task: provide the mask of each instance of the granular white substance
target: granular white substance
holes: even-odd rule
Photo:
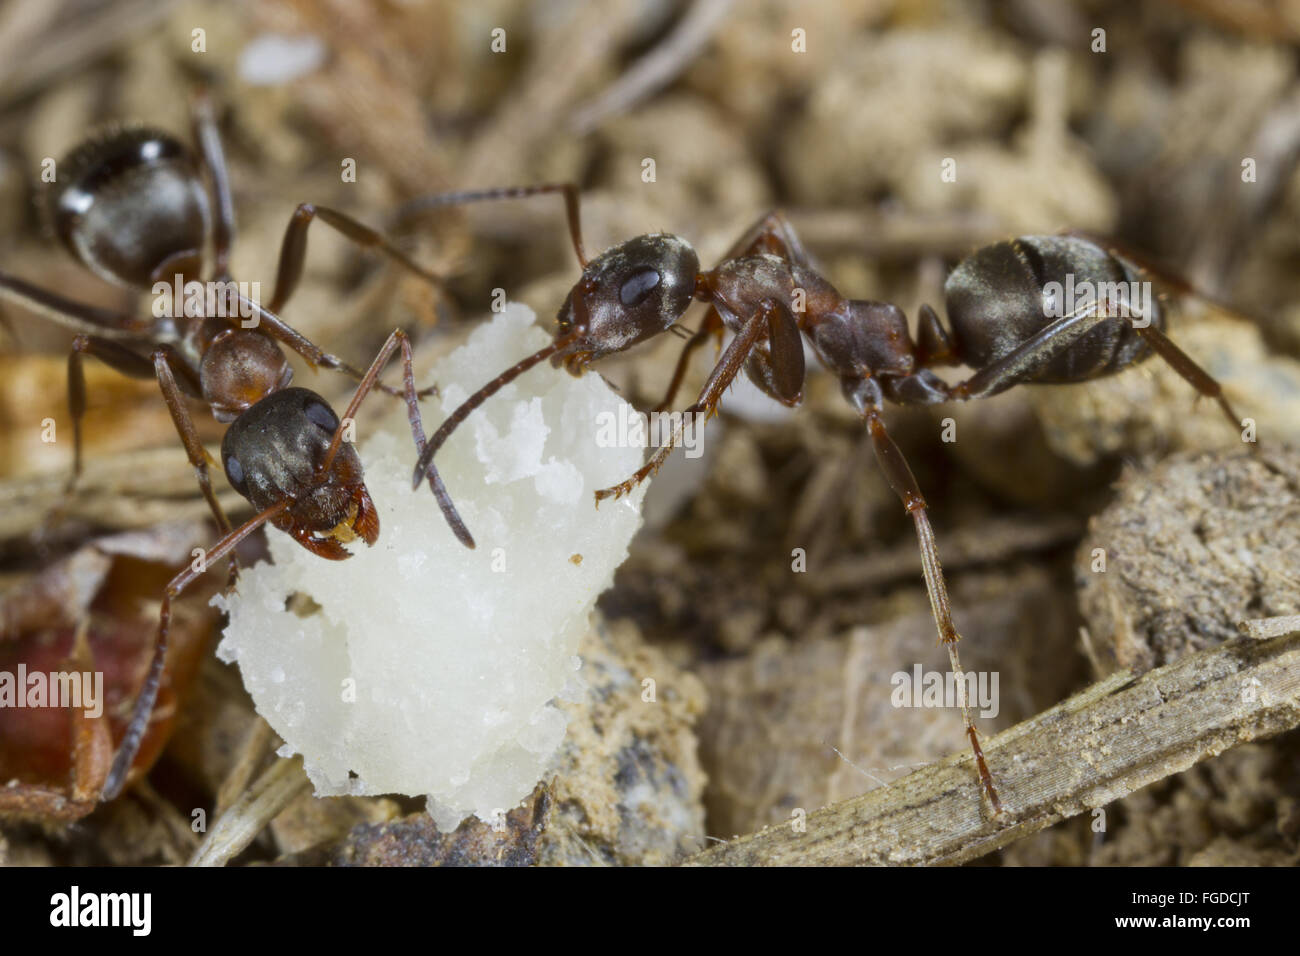
[[[317,794],[424,794],[439,829],[450,830],[471,813],[487,820],[519,804],[542,778],[565,733],[566,719],[551,701],[579,690],[577,648],[596,598],[610,583],[640,520],[641,488],[627,498],[594,506],[593,491],[625,479],[644,459],[643,449],[598,447],[598,415],[623,403],[595,373],[579,379],[543,363],[498,393],[463,423],[435,460],[478,546],[469,551],[453,538],[426,484],[413,493],[409,483],[416,456],[402,402],[377,394],[367,399],[358,420],[358,449],[382,526],[374,548],[355,542],[350,559],[340,562],[318,559],[278,530],[268,532],[272,561],[243,570],[235,594],[213,600],[231,615],[217,654],[237,663],[258,711],[286,742],[285,753],[301,753]],[[466,345],[430,369],[417,368],[417,383],[438,382],[442,395],[422,403],[428,434],[471,392],[550,340],[526,307],[513,305],[473,333]],[[294,591],[307,594],[321,609],[304,617],[284,608]],[[396,361],[384,380],[397,382]]]

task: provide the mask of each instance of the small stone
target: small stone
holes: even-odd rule
[[[1081,603],[1095,664],[1105,673],[1126,668],[1138,673],[1240,636],[1239,622],[1300,612],[1295,582],[1300,579],[1300,493],[1294,478],[1300,471],[1300,452],[1288,445],[1262,445],[1258,454],[1241,451],[1177,455],[1148,470],[1129,469],[1121,481],[1118,499],[1093,521],[1075,560]]]

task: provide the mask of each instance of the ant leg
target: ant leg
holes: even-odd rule
[[[310,225],[317,219],[332,227],[345,237],[364,248],[381,251],[404,268],[432,284],[441,285],[441,278],[417,264],[383,235],[344,213],[330,208],[309,203],[303,203],[298,205],[286,229],[280,253],[275,290],[268,309],[278,314],[296,289],[302,274],[307,246],[307,236]]]
[[[941,365],[946,366],[961,364],[948,332],[944,328],[934,310],[927,304],[923,304],[918,311],[917,357],[922,368],[930,368]]]
[[[229,279],[230,250],[234,240],[235,221],[229,177],[212,102],[205,89],[200,89],[194,96],[191,106],[193,130],[203,162],[211,177],[215,211],[213,230],[214,276],[217,281]]]
[[[701,326],[687,341],[681,351],[665,396],[654,408],[654,412],[662,412],[671,406],[684,379],[692,354],[711,337],[716,338],[720,341],[725,327],[715,306],[711,306]]]
[[[1148,253],[1129,244],[1105,235],[1084,230],[1073,229],[1062,232],[1064,236],[1084,239],[1102,248],[1112,255],[1130,262],[1146,275],[1154,276],[1161,285],[1183,296],[1193,297],[1209,304],[1219,311],[1232,318],[1259,326],[1263,323],[1259,318],[1244,311],[1240,308],[1205,292],[1185,277],[1153,259]]]
[[[184,375],[189,375],[189,369],[170,346],[161,346],[153,352],[153,366],[165,401],[191,464],[194,468],[200,489],[215,519],[220,535],[228,534],[232,527],[213,490],[208,468],[209,456],[201,441],[184,401],[184,396],[175,376],[175,370],[180,369]],[[228,586],[233,586],[238,574],[237,558],[231,554]]]
[[[152,319],[143,319],[124,312],[103,309],[71,300],[0,271],[0,298],[17,304],[43,317],[78,333],[114,340],[131,341],[152,338],[158,322]]]
[[[748,229],[724,256],[722,261],[762,254],[776,255],[795,264],[807,266],[809,262],[806,251],[790,223],[779,210],[771,210]],[[719,347],[724,327],[716,306],[710,306],[701,327],[684,345],[665,396],[652,410],[661,413],[671,405],[684,378],[692,353],[712,335],[718,337]]]
[[[1182,295],[1190,295],[1210,303],[1220,310],[1248,319],[1230,305],[1219,301],[1199,290],[1186,278],[1154,260],[1149,254],[1129,244],[1103,234],[1079,229],[1071,229],[1061,232],[1063,236],[1086,240],[1101,248],[1111,255],[1128,261],[1139,268],[1142,272],[1155,277],[1161,285],[1173,290]]]
[[[84,334],[75,336],[68,359],[67,372],[68,407],[72,423],[74,456],[72,472],[67,481],[60,499],[45,516],[37,533],[38,540],[60,521],[73,497],[83,469],[83,442],[82,425],[86,407],[86,390],[83,355],[90,354],[118,372],[133,378],[144,379],[155,377],[154,365],[146,358],[114,341]],[[197,384],[187,377],[186,382],[192,389],[191,394],[197,394]]]
[[[877,388],[873,399],[859,404],[867,423],[876,456],[885,477],[914,521],[928,596],[941,643],[947,650],[969,741],[974,755],[979,778],[995,815],[1001,813],[1002,807],[978,739],[968,702],[964,672],[960,663],[957,647],[960,638],[952,619],[951,605],[938,554],[935,537],[928,518],[927,505],[905,457],[889,435],[880,416],[880,396]]]
[[[287,229],[280,257],[276,289],[269,309],[261,309],[257,314],[268,319],[274,336],[310,361],[343,372],[358,380],[364,376],[360,371],[322,350],[278,319],[276,315],[295,289],[301,275],[306,249],[306,231],[315,216],[363,246],[381,248],[403,265],[431,282],[440,283],[440,278],[423,269],[390,244],[383,236],[342,213],[323,207],[301,204],[297,209]],[[234,214],[226,165],[211,101],[204,90],[199,92],[193,103],[195,136],[200,146],[204,163],[212,177],[217,210],[213,238],[216,276],[220,279],[229,277],[229,251],[234,237]],[[435,386],[419,391],[421,396],[437,393]],[[380,389],[395,395],[401,394],[381,384]]]
[[[422,457],[426,449],[426,442],[414,379],[412,348],[408,337],[401,329],[395,329],[375,357],[345,412],[317,471],[318,476],[328,471],[340,447],[347,422],[354,419],[361,403],[376,384],[379,373],[394,351],[400,346],[402,353],[405,399],[412,434],[418,455]],[[424,474],[444,516],[458,539],[468,547],[473,548],[475,543],[460,517],[430,455],[429,460],[418,472]]]
[[[742,234],[723,257],[722,262],[762,254],[771,254],[801,265],[807,265],[807,254],[792,227],[781,212],[772,209]],[[652,410],[659,413],[670,407],[685,376],[691,355],[711,336],[717,336],[720,345],[724,327],[716,305],[710,305],[700,328],[684,345],[665,396]]]
[[[1120,320],[1097,311],[1070,314],[1056,320],[1019,345],[1004,357],[980,369],[968,379],[950,388],[953,398],[963,400],[988,397],[1030,380],[1036,372],[1056,357],[1069,349],[1086,334],[1103,322]]]
[[[529,186],[489,188],[490,189],[451,192],[418,197],[401,205],[392,220],[394,228],[430,209],[476,202],[526,198],[534,195],[559,193],[563,195],[571,240],[581,268],[585,271],[588,263],[581,234],[579,189],[574,183],[549,183]]]
[[[254,326],[264,328],[267,334],[298,354],[314,367],[321,367],[344,374],[359,382],[364,380],[366,373],[340,358],[322,349],[264,306],[237,293],[237,301],[241,309],[249,311],[255,319]],[[403,398],[403,392],[378,382],[374,387],[387,394]],[[438,393],[437,385],[418,390],[417,396],[421,398]]]
[[[1201,395],[1215,400],[1235,429],[1242,429],[1242,420],[1225,397],[1220,383],[1208,373],[1161,331],[1153,326],[1136,329],[1151,348]],[[1258,445],[1252,445],[1252,449],[1257,449]]]
[[[177,431],[196,474],[200,489],[222,535],[231,531],[231,525],[213,491],[207,466],[208,458],[184,402],[184,396],[201,397],[199,385],[178,354],[168,345],[154,350],[152,361],[115,342],[79,334],[74,340],[68,363],[68,405],[73,427],[74,451],[73,471],[64,489],[64,497],[46,520],[46,526],[66,509],[68,499],[72,497],[83,468],[83,443],[82,424],[86,408],[86,391],[83,355],[90,355],[129,377],[142,378],[156,377]],[[238,567],[232,559],[231,574],[232,583]],[[185,387],[178,384],[177,372]]]
[[[209,562],[215,562],[226,556],[238,543],[259,527],[285,510],[292,503],[286,499],[264,510],[221,538],[208,554],[172,578],[165,590],[160,609],[159,626],[153,655],[143,683],[133,706],[128,724],[100,796],[101,801],[110,801],[120,794],[148,727],[161,685],[164,671],[171,614],[171,603],[206,570]]]
[[[90,354],[115,370],[131,378],[144,379],[154,377],[154,367],[148,359],[115,342],[79,333],[74,339],[67,366],[68,405],[73,428],[74,452],[73,470],[64,490],[65,495],[71,496],[82,473],[83,458],[82,422],[86,409],[86,388],[83,355]]]
[[[796,321],[785,305],[773,299],[765,299],[727,347],[706,382],[695,403],[688,407],[676,423],[668,442],[661,446],[649,461],[624,482],[595,492],[596,503],[611,497],[616,499],[626,494],[647,478],[657,472],[674,448],[688,418],[704,413],[704,421],[716,414],[722,395],[734,380],[757,343],[766,332],[778,346],[772,349],[773,365],[779,367],[782,378],[793,382],[797,372],[798,384],[802,385],[804,371],[802,345]],[[794,351],[789,350],[792,336]]]
[[[783,212],[773,208],[742,234],[741,238],[732,246],[723,258],[727,260],[762,254],[773,254],[801,266],[810,266],[810,258],[797,234]]]
[[[952,387],[950,392],[954,398],[965,400],[990,396],[1031,378],[1035,371],[1069,348],[1083,336],[1104,321],[1116,321],[1115,317],[1096,312],[1065,316],[1046,327],[1001,359],[979,370],[969,379]],[[1133,327],[1154,351],[1201,394],[1216,401],[1235,429],[1241,428],[1241,420],[1224,395],[1220,384],[1162,332],[1153,326]]]

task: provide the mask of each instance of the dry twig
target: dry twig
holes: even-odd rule
[[[695,865],[814,865],[957,864],[979,857],[1064,819],[1105,805],[1239,744],[1281,733],[1300,725],[1300,633],[1269,640],[1244,638],[1186,657],[1135,679],[1127,672],[1108,677],[1057,706],[996,736],[985,747],[1006,811],[1000,818],[990,819],[967,754],[952,757],[861,796],[810,812],[801,831],[793,823],[773,826],[704,851],[686,861]]]
[[[310,782],[303,771],[301,757],[276,760],[238,801],[217,820],[187,865],[194,866],[223,866],[246,848],[264,827],[300,794],[310,788]]]

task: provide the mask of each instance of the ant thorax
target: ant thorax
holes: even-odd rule
[[[714,300],[727,327],[737,332],[747,317],[741,304],[758,303],[765,299],[772,299],[785,305],[803,325],[805,316],[833,312],[847,302],[828,280],[809,268],[772,254],[759,254],[725,261],[704,276],[713,290]]]

